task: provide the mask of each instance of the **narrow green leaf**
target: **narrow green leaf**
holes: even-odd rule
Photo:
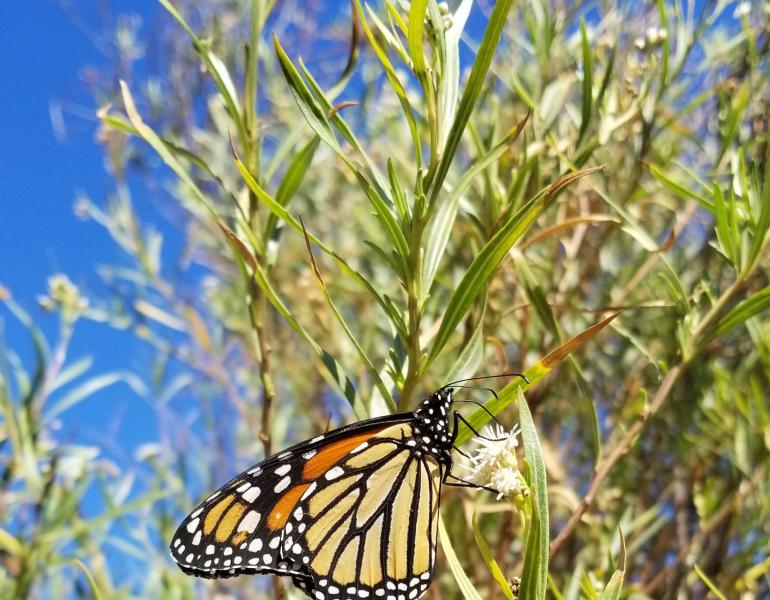
[[[299,64],[309,89],[325,114],[327,119],[333,124],[351,146],[367,161],[367,165],[374,174],[375,168],[369,160],[367,154],[355,135],[353,131],[342,116],[340,110],[336,110],[331,100],[324,91],[307,68],[301,58]]]
[[[770,161],[766,161],[766,171],[760,184],[759,176],[755,171],[753,179],[753,190],[759,204],[758,210],[758,214],[755,221],[754,233],[747,263],[747,267],[752,266],[766,245],[770,232]],[[770,144],[770,135],[768,138],[768,144]]]
[[[580,26],[582,55],[583,77],[581,113],[581,123],[576,145],[579,146],[587,130],[592,117],[593,103],[593,61],[592,50],[589,43],[586,27],[585,18],[581,16]]]
[[[483,359],[484,351],[484,318],[486,311],[486,296],[485,298],[477,320],[476,326],[469,340],[464,345],[457,359],[452,367],[444,378],[445,381],[457,381],[468,378],[476,373]]]
[[[465,600],[483,600],[464,571],[456,554],[453,548],[447,532],[442,518],[439,513],[439,539],[448,565],[454,577],[460,592],[462,593]]]
[[[377,370],[371,360],[337,308],[325,283],[312,251],[311,242],[303,223],[301,222],[306,246],[310,259],[313,272],[330,308],[338,322],[343,329],[348,338],[355,348],[375,385],[379,390],[382,397],[386,402],[391,412],[395,412],[396,408],[389,390],[385,386]]]
[[[392,159],[388,159],[387,166],[391,190],[396,210],[402,225],[408,223],[410,219],[410,213],[405,194],[402,186],[398,178]]]
[[[770,308],[770,286],[768,286],[750,296],[731,309],[720,321],[713,334],[709,335],[704,342],[720,337],[732,329],[744,323],[751,318]]]
[[[294,65],[280,44],[278,37],[274,35],[273,40],[280,66],[292,94],[301,113],[314,132],[331,148],[339,155],[342,155],[342,151],[333,132],[325,113],[316,101]]]
[[[722,593],[714,583],[700,568],[696,563],[693,567],[697,575],[715,596],[719,600],[727,600],[726,596]]]
[[[611,577],[610,580],[602,592],[600,600],[620,600],[626,567],[626,547],[624,535],[619,529],[620,547],[620,552],[618,562],[618,566]]]
[[[93,595],[94,600],[102,600],[103,597],[97,584],[93,576],[90,571],[83,562],[78,559],[74,559],[69,562],[75,566],[82,571],[86,578],[88,582],[90,588]]]
[[[673,193],[678,197],[684,200],[694,200],[707,210],[712,213],[714,212],[714,205],[713,201],[705,197],[695,193],[691,187],[683,185],[676,181],[656,165],[650,163],[647,165],[650,172],[664,187]]]
[[[86,372],[93,365],[93,358],[90,356],[86,356],[73,362],[70,364],[64,366],[53,381],[49,389],[49,393],[52,393],[61,387],[66,385]]]
[[[412,0],[409,11],[408,32],[408,38],[407,38],[409,53],[412,60],[413,69],[418,78],[424,76],[426,69],[426,64],[423,45],[424,27],[424,22],[427,5],[427,0]]]
[[[498,44],[509,12],[513,4],[513,0],[499,0],[495,3],[480,46],[473,64],[469,78],[466,84],[435,175],[431,182],[429,197],[429,206],[432,207],[440,194],[443,184],[460,143],[464,131],[481,91]]]
[[[258,200],[264,204],[270,211],[300,233],[302,233],[302,226],[295,218],[268,193],[264,189],[254,178],[240,159],[234,153],[234,159],[239,172],[249,188],[254,192]],[[342,270],[364,289],[367,290],[392,319],[397,319],[380,294],[373,286],[370,281],[353,268],[338,254],[313,234],[308,231],[308,235],[316,246],[332,257]],[[403,319],[393,322],[399,331],[405,331]],[[236,238],[237,243],[243,243]]]
[[[462,36],[474,0],[462,0],[453,15],[451,27],[445,31],[444,39],[445,43],[445,59],[442,76],[439,82],[438,94],[439,126],[439,133],[438,142],[439,148],[445,147],[448,135],[455,117],[459,95],[460,79],[460,64],[459,49]]]
[[[420,138],[414,113],[408,99],[405,88],[400,81],[390,60],[372,32],[366,20],[360,0],[355,0],[356,9],[367,37],[385,71],[386,75],[398,98],[403,110],[411,134],[417,170],[422,169],[422,159]]]
[[[532,510],[524,552],[524,564],[522,574],[522,588],[519,594],[519,600],[543,600],[546,594],[549,556],[549,516],[546,474],[546,470],[541,448],[533,420],[521,388],[518,388],[518,405],[522,439],[526,460],[531,470],[530,491],[532,495]]]
[[[148,391],[142,380],[135,375],[124,371],[107,373],[94,377],[79,385],[54,403],[44,411],[43,423],[49,423],[65,411],[101,390],[120,382],[127,383],[139,396],[145,396]]]
[[[211,75],[218,90],[224,101],[228,113],[236,128],[240,142],[245,145],[247,138],[246,128],[241,116],[241,112],[238,101],[237,91],[234,84],[224,63],[212,52],[207,43],[200,39],[169,0],[159,0],[160,3],[182,27],[191,39],[194,47],[205,63],[208,71]]]
[[[308,343],[318,356],[335,384],[352,407],[358,419],[368,419],[368,411],[354,384],[353,380],[348,376],[343,368],[330,353],[320,346],[297,320],[288,308],[279,297],[271,285],[268,276],[257,263],[253,270],[254,280],[270,303],[283,317],[290,326]]]
[[[407,268],[406,262],[409,252],[409,248],[408,243],[402,232],[388,203],[381,196],[378,190],[373,187],[365,178],[358,174],[359,183],[366,192],[369,199],[376,212],[378,217],[385,227],[387,232],[393,243],[396,251],[402,261],[403,274]]]
[[[452,228],[454,224],[460,199],[473,182],[477,175],[495,163],[505,152],[509,150],[511,145],[518,137],[529,119],[529,112],[501,141],[496,144],[484,155],[476,160],[463,174],[454,186],[445,201],[439,204],[432,216],[427,227],[427,244],[423,261],[422,285],[420,303],[425,302],[428,297],[447,245]]]
[[[14,536],[5,529],[0,526],[0,547],[11,556],[20,557],[24,551],[24,549],[21,541]]]
[[[561,343],[562,339],[562,334],[544,291],[532,273],[527,264],[518,251],[513,252],[517,272],[524,282],[526,294],[542,323],[552,336]],[[589,429],[590,435],[590,443],[593,453],[594,464],[598,464],[601,448],[600,428],[598,411],[589,386],[577,361],[574,356],[568,356],[568,360],[583,404],[587,407],[591,425]]]
[[[315,136],[293,156],[276,192],[275,202],[284,208],[289,205],[309,168],[320,142],[320,137]],[[263,239],[272,240],[280,217],[271,211],[266,224]],[[268,265],[274,264],[277,252],[277,244],[268,245]]]
[[[555,195],[568,184],[598,170],[595,168],[568,174],[560,178],[523,206],[505,223],[493,237],[479,252],[467,270],[452,296],[449,302],[426,363],[426,369],[438,355],[472,304],[487,284],[497,266],[502,259],[534,222]]]
[[[731,209],[725,200],[724,195],[718,184],[715,184],[714,189],[715,227],[718,240],[723,253],[734,267],[738,268],[738,259],[733,230],[730,224],[731,219],[728,213]]]
[[[513,245],[527,230],[543,210],[543,203],[533,199],[522,207],[479,252],[467,270],[448,303],[440,326],[435,338],[426,365],[431,364],[439,354],[456,328],[475,300],[486,286],[496,267]]]
[[[492,398],[483,405],[486,410],[478,408],[468,417],[468,421],[478,432],[490,419],[489,413],[496,415],[513,401],[517,396],[519,388],[524,392],[541,380],[568,356],[580,348],[613,321],[621,313],[614,313],[591,326],[569,339],[528,368],[524,372],[527,382],[519,378],[514,379],[498,392],[497,397]],[[468,441],[472,435],[470,429],[462,424],[455,443],[460,446]]]
[[[490,572],[495,580],[498,584],[504,596],[509,600],[516,600],[502,571],[493,556],[486,541],[483,536],[478,524],[478,515],[474,512],[472,519],[472,523],[476,544]]]

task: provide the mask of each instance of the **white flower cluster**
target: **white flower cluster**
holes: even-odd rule
[[[516,425],[510,432],[506,432],[500,425],[486,426],[482,431],[482,437],[473,438],[480,446],[474,455],[470,457],[472,463],[471,469],[471,481],[475,484],[491,488],[498,492],[497,500],[510,495],[522,493],[526,489],[526,485],[518,468],[516,449],[519,444],[517,435],[521,432]]]

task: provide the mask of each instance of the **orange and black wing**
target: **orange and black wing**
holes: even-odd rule
[[[353,450],[392,427],[409,420],[412,414],[401,414],[365,421],[333,431],[298,445],[271,457],[240,474],[206,499],[182,523],[171,541],[171,555],[185,572],[202,577],[226,577],[247,573],[272,573],[306,578],[309,574],[292,551],[293,543],[289,544],[295,524],[291,519],[299,514],[298,508],[302,499],[330,481],[329,473],[333,473]]]

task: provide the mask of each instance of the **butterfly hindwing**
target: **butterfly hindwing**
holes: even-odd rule
[[[289,522],[291,531],[285,543],[292,570],[304,571],[304,575],[294,577],[294,583],[310,596],[319,600],[350,600],[364,598],[391,597],[415,598],[427,589],[431,581],[434,562],[440,486],[443,472],[441,465],[434,457],[417,450],[411,425],[402,422],[386,429],[357,446],[304,493]]]
[[[271,457],[242,473],[216,491],[203,502],[182,522],[171,543],[171,554],[185,572],[204,577],[226,577],[247,573],[275,573],[289,575],[301,575],[284,556],[285,552],[282,546],[291,514],[302,496],[318,477],[323,476],[353,448],[394,422],[406,418],[400,414],[366,421],[333,431],[288,449]]]

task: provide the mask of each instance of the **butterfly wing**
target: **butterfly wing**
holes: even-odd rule
[[[356,447],[395,424],[410,420],[411,414],[400,414],[360,422],[299,444],[271,457],[240,474],[203,501],[181,524],[171,542],[171,554],[184,572],[203,577],[227,577],[247,573],[273,573],[301,576],[305,574],[291,558],[286,558],[282,543],[291,527],[290,518],[301,498],[316,481],[330,470]]]
[[[384,429],[355,447],[331,468],[318,476],[302,495],[288,522],[283,548],[296,585],[316,600],[349,600],[365,598],[416,598],[430,586],[434,566],[440,489],[444,467],[435,457],[421,452],[414,439],[411,423],[398,423]]]

